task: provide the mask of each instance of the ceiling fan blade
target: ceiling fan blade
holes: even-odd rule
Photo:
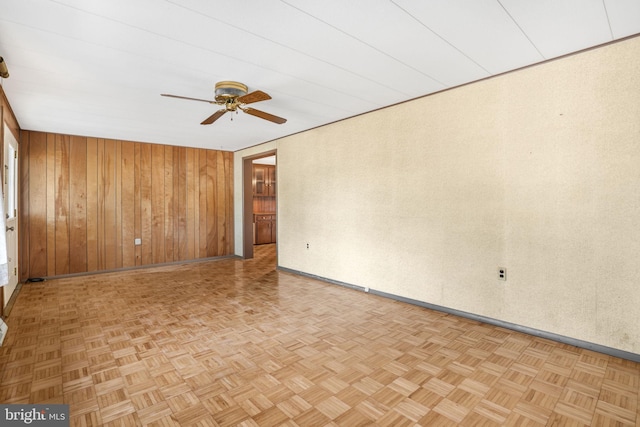
[[[242,104],[247,104],[267,100],[271,99],[271,96],[264,92],[258,90],[248,94],[238,97],[236,101]]]
[[[246,107],[248,108],[242,108],[242,112],[243,111],[248,114],[267,120],[279,124],[284,124],[287,120],[283,118],[258,110],[252,108]]]
[[[208,100],[196,98],[187,97],[174,95],[168,94],[161,94],[161,96],[176,98],[181,99],[191,100],[205,102],[213,104],[217,104],[219,103],[214,100]]]
[[[217,111],[202,122],[201,121],[201,125],[206,125],[211,124],[214,122],[227,112],[227,110],[226,109],[222,109]]]

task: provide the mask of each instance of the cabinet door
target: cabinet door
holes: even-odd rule
[[[266,196],[267,192],[266,179],[267,179],[266,172],[266,166],[262,165],[253,165],[253,194],[257,196]]]
[[[276,242],[276,215],[256,215],[255,232],[255,244],[267,244]]]
[[[276,171],[275,166],[269,166],[266,170],[266,179],[267,191],[267,195],[271,196],[275,196],[276,194]]]
[[[272,233],[271,228],[271,224],[272,220],[270,215],[258,215],[256,222],[256,244],[262,244],[271,243],[271,235]]]

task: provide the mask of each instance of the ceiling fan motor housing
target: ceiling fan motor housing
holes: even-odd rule
[[[215,99],[218,101],[225,101],[246,95],[248,92],[248,87],[241,83],[233,81],[222,81],[215,84]]]

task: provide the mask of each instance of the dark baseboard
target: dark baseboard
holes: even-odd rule
[[[233,253],[232,255],[227,255],[178,261],[153,264],[148,264],[137,266],[103,270],[65,274],[59,275],[39,277],[37,278],[29,278],[23,281],[26,283],[29,282],[39,282],[49,280],[82,276],[89,276],[99,274],[132,271],[144,269],[149,269],[157,267],[162,267],[194,263],[223,260],[233,258],[242,259]]]
[[[396,295],[384,292],[326,278],[307,273],[278,266],[278,270],[311,278],[337,285],[383,297],[437,311],[500,327],[538,337],[547,339],[600,353],[627,360],[640,363],[640,354],[630,352],[574,338],[532,328],[484,316],[458,310]]]

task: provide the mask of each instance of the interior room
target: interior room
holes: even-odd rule
[[[277,242],[276,209],[277,184],[276,177],[276,155],[271,155],[253,160],[252,172],[253,214],[254,234],[253,245],[275,244]]]
[[[504,0],[445,4],[402,0],[345,3],[290,0],[245,3],[178,1],[103,4],[66,1],[0,0],[0,136],[4,166],[2,216],[6,232],[0,238],[0,402],[9,405],[67,405],[70,425],[354,426],[443,425],[640,425],[640,419],[640,146],[640,2],[604,0],[543,2]]]

